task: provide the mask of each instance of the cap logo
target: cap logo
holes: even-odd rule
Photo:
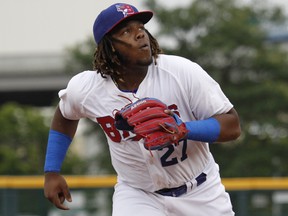
[[[127,16],[135,13],[134,9],[129,5],[125,4],[121,4],[116,5],[116,7],[118,12],[122,12],[124,17],[128,17]]]

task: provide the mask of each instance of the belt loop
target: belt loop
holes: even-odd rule
[[[195,181],[194,183],[192,179],[191,181],[185,183],[187,187],[187,193],[191,191],[192,191],[196,184],[195,185]]]
[[[187,192],[191,191],[203,183],[207,180],[207,174],[203,173],[202,173],[197,177],[188,182],[186,182],[187,190]]]

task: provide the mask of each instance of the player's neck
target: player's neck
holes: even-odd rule
[[[119,75],[114,76],[116,75],[111,76],[112,79],[118,89],[125,91],[129,91],[134,92],[139,86],[145,77],[147,73],[147,70],[146,72],[136,73],[127,73]]]

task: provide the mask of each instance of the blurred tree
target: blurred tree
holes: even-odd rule
[[[288,174],[288,159],[286,155],[288,151],[288,84],[288,75],[287,71],[288,65],[287,53],[281,48],[280,44],[272,43],[266,38],[269,30],[268,26],[282,26],[287,19],[280,7],[266,7],[262,2],[252,1],[250,5],[243,5],[240,1],[230,0],[196,0],[184,8],[167,9],[154,0],[148,0],[147,4],[155,13],[159,28],[157,37],[166,53],[183,56],[200,64],[213,78],[219,82],[225,93],[235,106],[240,116],[242,124],[242,137],[234,144],[224,144],[210,146],[222,168],[222,175],[227,177],[246,176],[282,176]]]
[[[45,119],[38,108],[23,106],[12,103],[1,105],[0,110],[0,175],[30,175],[43,174],[43,169],[45,157],[46,146],[49,128],[45,123]],[[84,161],[77,157],[75,153],[69,151],[66,159],[63,165],[63,172],[69,174],[78,173],[84,173],[86,169]]]
[[[95,51],[96,47],[95,41],[92,37],[88,37],[85,41],[76,44],[66,49],[67,54],[66,68],[66,72],[70,74],[76,74],[82,71],[87,70],[92,70],[93,66],[93,55]]]
[[[14,103],[7,103],[0,106],[0,175],[43,175],[43,170],[45,158],[46,146],[49,128],[45,122],[46,120],[40,109],[38,108],[28,106],[24,106]],[[29,214],[38,214],[42,213],[47,216],[49,208],[53,208],[51,204],[46,200],[44,200],[43,192],[28,190],[30,191],[21,192],[21,194],[11,201],[10,206],[13,206],[13,202],[17,203],[17,198],[20,204],[17,204],[17,211],[22,212],[26,212]],[[73,151],[69,150],[66,158],[63,164],[62,171],[65,174],[82,174],[86,172],[87,168],[86,159],[80,159]],[[31,198],[37,193],[37,202],[31,202]],[[13,192],[17,193],[17,189]]]

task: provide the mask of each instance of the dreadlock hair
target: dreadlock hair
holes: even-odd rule
[[[97,71],[97,73],[100,73],[103,78],[106,78],[106,75],[119,75],[119,73],[116,69],[117,67],[115,66],[120,66],[121,63],[116,53],[112,44],[112,39],[110,35],[106,34],[102,39],[95,51],[94,56],[93,65],[93,69]],[[156,60],[159,54],[163,52],[159,45],[157,40],[152,36],[148,30],[145,30],[149,37],[152,55],[156,65]]]

